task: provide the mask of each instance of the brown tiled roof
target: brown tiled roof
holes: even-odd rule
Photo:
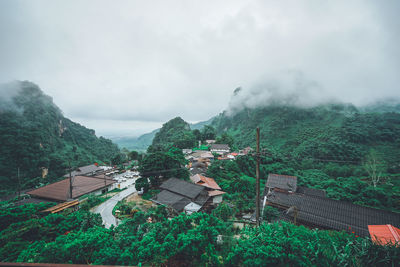
[[[69,178],[53,183],[39,188],[28,192],[27,193],[33,196],[46,199],[50,199],[60,201],[65,201],[70,199],[70,195],[69,191],[70,185]],[[94,177],[80,176],[73,177],[72,196],[73,199],[77,198],[81,196],[89,193],[103,188],[116,182],[110,179],[106,179]]]

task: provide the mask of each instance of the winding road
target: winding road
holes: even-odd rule
[[[112,213],[113,209],[117,203],[133,193],[136,192],[135,185],[133,184],[128,187],[128,188],[113,196],[113,197],[101,204],[97,207],[95,208],[94,213],[99,213],[101,216],[104,224],[106,228],[110,228],[111,226],[116,224],[116,219],[113,215]]]

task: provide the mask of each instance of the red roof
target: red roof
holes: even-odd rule
[[[199,185],[201,185],[211,189],[220,190],[222,189],[218,185],[213,178],[206,177],[202,175],[198,174],[195,175],[191,177],[191,179],[193,182]]]
[[[81,196],[103,188],[111,184],[115,183],[115,181],[110,179],[106,179],[97,177],[75,176],[74,178],[73,176],[72,196],[73,199],[77,198]],[[69,191],[70,185],[69,178],[53,183],[39,188],[26,193],[41,198],[50,199],[58,201],[65,201],[70,199],[70,195]]]
[[[369,232],[371,237],[372,241],[378,244],[385,245],[390,243],[394,244],[400,242],[400,229],[393,226],[389,224],[385,225],[368,225]]]

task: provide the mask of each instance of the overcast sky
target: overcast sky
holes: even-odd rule
[[[275,91],[280,96],[295,91],[310,101],[323,97],[360,104],[383,98],[399,98],[400,62],[399,40],[400,36],[400,1],[328,1],[324,0],[316,1],[215,1],[109,1],[1,0],[0,8],[0,83],[15,80],[29,80],[39,85],[63,111],[65,116],[95,130],[98,135],[138,135],[156,128],[173,117],[180,116],[190,122],[206,120],[227,108],[234,89],[241,86],[244,93],[263,90],[265,84],[271,84],[270,80],[286,79],[287,75],[301,77],[302,86],[286,88],[287,82],[281,82]],[[271,97],[262,93],[257,96]]]

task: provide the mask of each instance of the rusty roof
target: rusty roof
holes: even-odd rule
[[[193,182],[199,185],[201,185],[208,188],[217,190],[221,190],[221,189],[218,184],[217,184],[213,178],[206,177],[200,174],[197,174],[189,178],[193,181]]]
[[[84,195],[103,188],[116,182],[110,179],[106,179],[97,177],[75,176],[72,183],[72,198],[74,199]],[[71,198],[69,193],[70,183],[69,178],[57,182],[53,183],[36,189],[28,192],[27,193],[33,196],[46,199],[50,199],[58,201],[65,201]]]

